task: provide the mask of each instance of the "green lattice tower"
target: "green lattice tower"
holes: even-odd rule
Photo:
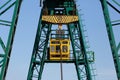
[[[81,19],[78,14],[78,9],[77,11],[75,0],[43,0],[43,5],[40,16],[38,25],[37,32],[36,36],[33,50],[30,64],[29,68],[28,77],[27,75],[27,80],[41,80],[42,78],[42,74],[44,67],[45,63],[60,63],[61,61],[61,60],[51,60],[46,57],[48,57],[49,49],[48,51],[49,45],[49,43],[51,36],[56,30],[54,26],[61,24],[65,26],[66,27],[65,29],[66,33],[69,37],[71,42],[71,50],[73,51],[69,52],[72,54],[72,58],[71,58],[68,60],[63,60],[62,59],[62,63],[74,63],[75,65],[76,70],[77,74],[78,80],[93,80],[92,77],[91,72],[90,65],[93,61],[93,56],[92,52],[87,50],[87,48],[84,34],[83,33],[83,26],[81,22]]]
[[[9,63],[11,52],[13,41],[14,37],[17,24],[17,23],[19,12],[20,7],[22,0],[1,0],[0,3],[0,80],[5,80],[5,78],[7,71]]]
[[[113,16],[109,14],[116,12],[115,13],[117,14],[115,15],[120,15],[120,2],[119,4],[116,0],[112,0],[112,2],[111,2],[108,0],[100,0],[101,2],[102,7],[105,21],[106,25],[106,29],[107,31],[110,44],[113,58],[115,67],[118,80],[120,80],[120,52],[119,54],[120,46],[120,40],[119,42],[114,39],[116,39],[114,32],[114,28],[117,28],[119,26],[120,27],[120,16],[117,17],[119,20],[115,19],[117,20],[112,20],[112,18]],[[112,10],[112,12],[108,10],[111,8],[115,11],[113,12]],[[116,43],[118,42],[118,44]]]

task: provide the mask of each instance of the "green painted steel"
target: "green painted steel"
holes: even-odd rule
[[[0,16],[4,16],[4,14],[9,14],[7,11],[13,7],[14,7],[14,10],[10,11],[14,13],[10,13],[12,14],[12,20],[8,21],[8,19],[6,20],[0,18],[1,20],[0,21],[0,25],[4,27],[8,27],[9,28],[9,32],[10,33],[6,34],[7,36],[6,40],[7,38],[7,43],[4,43],[6,42],[2,40],[2,36],[0,36],[0,44],[3,50],[3,52],[0,52],[0,80],[5,80],[6,75],[8,67],[11,54],[12,47],[15,33],[16,28],[17,24],[18,17],[21,4],[22,0],[16,0],[12,2],[14,3],[9,3],[13,1],[12,0],[10,0],[6,1],[3,5],[0,5],[0,11],[1,9]],[[8,6],[7,7],[7,8],[4,7]]]
[[[119,6],[120,6],[120,2],[119,4],[116,0],[111,0],[118,5]]]
[[[75,59],[75,65],[77,73],[78,79],[78,80],[82,80],[81,79],[80,73],[81,75],[80,71],[81,72],[79,69],[79,63],[76,55],[75,44],[74,45],[75,40],[73,36],[72,30],[72,26],[70,25],[68,25],[68,28],[70,36],[72,46]]]
[[[111,22],[112,22],[110,18],[110,14],[108,10],[108,3],[107,5],[108,1],[106,0],[100,0],[101,2],[102,7],[105,21],[106,25],[106,27],[107,31],[110,44],[113,58],[115,67],[118,80],[120,80],[120,60],[118,51],[120,50],[120,42],[117,47],[116,45],[115,36],[114,37],[113,27]],[[114,0],[114,1],[115,1],[116,0]]]
[[[43,6],[41,12],[38,24],[38,27],[35,40],[34,46],[31,59],[30,65],[28,73],[27,80],[42,80],[42,75],[44,68],[44,64],[47,63],[61,63],[61,60],[50,60],[48,57],[49,49],[49,45],[50,37],[53,35],[51,34],[55,34],[56,28],[55,29],[54,25],[58,25],[60,24],[51,23],[43,21],[42,20],[42,16],[45,15],[66,15],[66,16],[70,15],[79,16],[76,6],[76,4],[74,0],[44,0],[43,2]],[[83,31],[83,26],[81,20],[81,18],[80,17],[78,21],[64,24],[66,28],[65,29],[65,30],[67,34],[70,39],[71,47],[71,51],[72,57],[70,57],[70,60],[63,60],[62,63],[74,63],[75,65],[76,71],[78,78],[78,80],[93,80],[92,71],[90,65],[94,62],[93,55],[91,56],[90,57],[91,51],[88,51],[86,43],[85,38]],[[92,57],[92,59],[89,58]]]

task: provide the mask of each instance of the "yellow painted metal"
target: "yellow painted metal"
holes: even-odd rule
[[[42,17],[42,21],[44,21],[56,24],[65,24],[74,22],[78,21],[78,16],[74,16],[62,15],[52,15],[54,16],[50,15],[43,15]]]
[[[60,59],[65,60],[69,60],[70,58],[70,40],[68,39],[58,39],[60,40],[56,39],[50,39],[50,51],[49,56],[50,58],[48,59],[53,60],[62,60]]]

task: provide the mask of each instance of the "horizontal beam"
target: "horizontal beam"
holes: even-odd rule
[[[11,26],[11,22],[9,21],[4,20],[0,20],[0,25]]]
[[[113,22],[111,23],[120,22],[120,20],[115,20],[110,22]]]
[[[116,23],[112,24],[112,26],[115,26],[120,25],[120,23]]]
[[[72,15],[74,16],[69,15],[71,16],[65,15],[43,15],[42,17],[42,21],[43,21],[55,24],[65,24],[74,22],[78,21],[78,16]]]
[[[73,60],[61,60],[63,61],[59,60],[45,60],[45,63],[62,63],[60,62],[65,63],[75,63],[76,62],[75,59]],[[84,64],[84,60],[82,59],[83,60],[78,60],[79,64],[82,64],[80,65]],[[40,64],[40,62],[38,61],[36,61],[36,64]]]
[[[12,26],[10,24],[4,23],[0,23],[0,25],[8,26]]]
[[[10,23],[9,24],[12,22],[4,20],[0,20],[0,22]]]
[[[76,62],[75,59],[69,60],[61,60],[63,61],[59,60],[50,60],[46,59],[45,62],[46,63],[62,63],[60,62],[65,63],[75,63]],[[79,59],[78,61],[79,65],[85,64],[85,63],[83,59]],[[33,63],[40,65],[40,61],[36,61]],[[91,62],[93,61],[88,61]]]
[[[113,20],[115,21],[111,21],[113,27],[114,26],[120,25],[120,20]]]
[[[4,57],[6,55],[1,53],[0,52],[0,57]]]

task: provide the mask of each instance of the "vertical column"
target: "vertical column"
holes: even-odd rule
[[[110,5],[114,10],[118,12],[118,10],[111,4],[106,0],[100,0],[101,2],[102,7],[105,21],[106,25],[106,29],[108,34],[109,41],[111,48],[113,58],[115,67],[118,80],[120,80],[120,61],[118,51],[119,46],[120,45],[116,46],[115,36],[113,30],[113,25],[110,18],[110,14],[108,9],[108,5]],[[120,43],[119,42],[119,44],[120,44]]]

